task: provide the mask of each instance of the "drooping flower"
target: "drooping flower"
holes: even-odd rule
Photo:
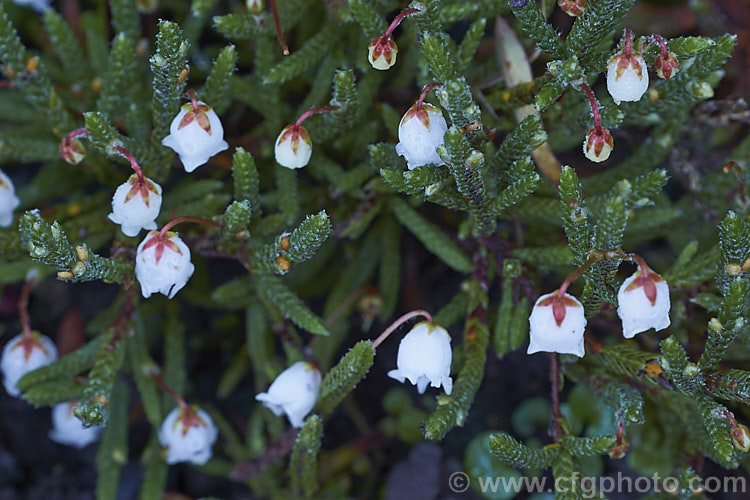
[[[159,442],[166,448],[167,453],[166,462],[170,465],[183,462],[190,462],[197,465],[204,465],[212,457],[212,447],[218,436],[218,430],[212,419],[205,411],[197,407],[192,406],[186,411],[179,407],[174,408],[167,416],[163,422],[158,433]]]
[[[28,336],[20,334],[12,338],[4,347],[0,361],[0,369],[3,375],[3,383],[8,394],[17,398],[21,393],[17,386],[18,381],[27,373],[49,364],[57,359],[58,355],[57,349],[53,341],[48,337],[32,331]]]
[[[245,5],[248,12],[256,15],[262,13],[265,7],[264,4],[264,0],[246,0]]]
[[[308,362],[301,361],[292,365],[276,377],[266,392],[257,394],[255,398],[268,408],[277,416],[286,414],[292,426],[297,428],[302,427],[305,418],[315,405],[320,390],[321,380],[321,375],[318,369]]]
[[[581,15],[585,10],[587,6],[587,0],[558,0],[558,6],[567,14],[572,17],[576,17]]]
[[[162,190],[161,186],[145,176],[141,182],[137,174],[132,174],[127,181],[119,186],[112,197],[112,212],[108,217],[113,223],[120,224],[123,234],[130,237],[136,236],[142,229],[153,230],[157,228],[155,220],[158,217],[162,201]]]
[[[368,46],[368,60],[372,67],[378,70],[387,70],[396,64],[398,49],[397,45],[393,39],[389,36],[385,37],[379,37],[372,40]]]
[[[150,231],[144,240],[138,246],[136,254],[135,275],[141,287],[143,297],[147,298],[153,293],[162,293],[171,299],[187,282],[194,272],[194,266],[190,259],[190,250],[176,233],[168,231],[161,237],[159,231]]]
[[[81,421],[73,414],[73,408],[77,403],[77,401],[72,401],[56,404],[52,410],[52,423],[53,427],[49,434],[49,438],[57,443],[81,449],[98,440],[103,427],[98,426],[84,427]]]
[[[572,354],[582,358],[585,354],[583,337],[586,324],[583,306],[575,297],[566,293],[559,297],[557,290],[541,296],[536,302],[529,317],[530,333],[530,343],[526,354],[530,354],[542,351]]]
[[[670,301],[668,284],[661,276],[649,270],[645,275],[640,268],[636,272],[624,281],[618,292],[618,316],[622,319],[623,334],[625,338],[630,338],[653,327],[657,332],[670,326],[669,312],[670,308]]]
[[[405,113],[400,122],[398,130],[399,142],[396,146],[396,153],[404,157],[410,170],[420,166],[428,164],[443,165],[444,162],[437,153],[437,148],[444,143],[444,136],[447,130],[447,124],[439,109],[429,104],[423,104],[419,107],[415,104]]]
[[[648,71],[643,56],[632,51],[632,36],[628,28],[625,37],[625,48],[610,59],[608,64],[607,79],[607,88],[615,103],[639,101],[648,89],[649,81]]]
[[[282,166],[291,169],[298,169],[304,167],[308,164],[312,154],[312,144],[308,132],[303,126],[295,124],[290,124],[283,128],[276,140],[274,150],[276,162]]]
[[[428,385],[438,388],[442,385],[446,394],[451,395],[453,382],[450,376],[450,370],[452,358],[451,344],[451,337],[445,329],[434,323],[425,321],[417,324],[404,336],[400,343],[397,358],[397,369],[388,372],[388,376],[397,380],[402,383],[406,380],[416,386],[420,394],[424,393]]]
[[[0,227],[9,227],[13,221],[13,211],[19,206],[20,202],[19,198],[16,196],[14,184],[8,176],[4,172],[0,171]]]
[[[583,145],[583,151],[586,158],[593,162],[602,162],[608,159],[614,147],[614,142],[611,134],[607,128],[601,127],[599,131],[595,128],[590,129],[587,133]]]
[[[178,154],[186,172],[191,172],[207,162],[209,158],[224,150],[228,149],[228,144],[223,138],[224,133],[222,123],[213,109],[201,101],[193,103],[187,103],[182,106],[180,111],[170,125],[170,134],[162,140],[162,144],[172,149]]]
[[[668,52],[666,58],[662,54],[658,55],[654,63],[654,68],[656,73],[659,78],[668,80],[679,72],[680,68],[679,61],[674,53]]]
[[[86,151],[81,141],[76,138],[65,137],[60,144],[60,154],[62,159],[67,163],[73,165],[79,164],[86,156]]]

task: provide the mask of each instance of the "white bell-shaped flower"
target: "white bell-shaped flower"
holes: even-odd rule
[[[614,145],[613,139],[608,129],[602,127],[600,130],[593,128],[588,131],[583,142],[583,151],[586,158],[593,162],[599,163],[607,160],[612,152]]]
[[[647,277],[639,269],[622,283],[618,293],[618,316],[622,319],[623,335],[627,338],[632,338],[637,334],[648,330],[653,327],[656,332],[662,330],[670,326],[670,300],[668,284],[661,276],[649,270]]]
[[[370,42],[368,49],[368,60],[372,67],[378,70],[387,70],[396,64],[398,49],[397,45],[390,37],[379,37]]]
[[[163,422],[158,433],[159,442],[167,450],[166,462],[170,465],[183,462],[190,462],[197,465],[204,465],[212,456],[212,448],[218,436],[217,427],[209,415],[202,409],[192,406],[187,413],[177,406],[167,416]]]
[[[162,140],[162,144],[172,149],[178,154],[186,172],[191,172],[207,162],[209,158],[224,150],[228,149],[228,144],[223,138],[224,133],[222,123],[213,109],[201,101],[197,101],[197,112],[191,103],[184,104],[179,112],[170,125],[170,134]]]
[[[17,387],[17,382],[27,373],[49,364],[57,359],[58,355],[57,349],[54,342],[48,337],[33,331],[27,339],[22,333],[14,337],[5,345],[0,360],[0,369],[3,375],[3,383],[8,394],[16,398],[22,393]]]
[[[157,231],[150,231],[144,240],[138,246],[136,254],[135,275],[140,285],[143,297],[147,298],[153,293],[162,293],[171,299],[187,282],[194,272],[194,266],[190,259],[190,250],[176,233],[167,231],[162,239]]]
[[[13,0],[16,4],[21,6],[33,8],[35,10],[39,12],[43,12],[49,9],[51,0]]]
[[[611,58],[608,64],[607,79],[607,89],[617,105],[622,101],[630,102],[639,101],[648,89],[649,83],[649,77],[647,68],[644,59],[641,55],[633,53],[629,56],[622,51]]]
[[[446,394],[451,395],[453,383],[450,372],[452,358],[451,337],[443,327],[431,322],[424,321],[417,324],[403,337],[399,345],[397,360],[397,369],[388,372],[388,376],[397,380],[402,383],[407,380],[418,388],[418,393],[423,394],[428,385],[438,388],[442,385]]]
[[[292,365],[276,377],[266,392],[257,394],[255,398],[268,408],[277,416],[286,414],[292,426],[297,428],[302,427],[305,418],[315,405],[321,387],[321,375],[318,369],[308,362],[301,361]]]
[[[309,162],[312,152],[312,143],[308,133],[302,125],[291,124],[284,127],[277,138],[274,149],[275,159],[277,163],[284,167],[291,169],[298,169],[306,166]]]
[[[20,203],[20,199],[16,196],[14,185],[10,178],[0,170],[0,227],[7,227],[11,225],[13,221],[13,211],[17,208]]]
[[[439,109],[429,104],[423,104],[418,108],[415,103],[402,118],[398,130],[399,143],[395,146],[396,153],[404,157],[410,170],[420,166],[428,164],[443,165],[443,161],[437,153],[437,148],[444,143],[444,136],[447,130],[447,123]]]
[[[72,401],[55,405],[52,410],[52,429],[49,433],[49,438],[57,443],[81,449],[98,440],[102,430],[101,426],[84,427],[81,421],[73,413],[73,408],[77,402]]]
[[[584,345],[584,331],[587,322],[584,315],[584,309],[581,303],[574,297],[566,293],[558,297],[558,290],[541,296],[535,303],[529,318],[530,332],[530,343],[526,354],[531,354],[542,351],[572,354],[582,358],[585,354]]]
[[[162,189],[160,185],[148,178],[144,177],[143,182],[139,181],[137,174],[133,174],[127,181],[119,186],[112,197],[112,213],[107,217],[113,222],[121,225],[121,231],[127,236],[132,237],[137,235],[141,229],[153,230],[157,228],[155,220],[159,216],[162,200]]]

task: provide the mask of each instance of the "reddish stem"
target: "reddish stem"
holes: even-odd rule
[[[28,312],[28,304],[31,292],[32,286],[35,280],[33,277],[26,280],[21,291],[18,303],[18,309],[22,327],[22,332],[24,340],[30,341],[32,337],[32,333],[30,325],[30,318]]]
[[[624,420],[620,419],[618,421],[616,432],[616,441],[615,446],[619,446],[622,445],[624,434]]]
[[[594,123],[595,130],[597,135],[602,134],[601,120],[600,113],[598,107],[598,102],[595,95],[590,87],[584,82],[580,82],[579,86],[589,100]]]
[[[192,104],[194,112],[197,113],[199,112],[198,103],[193,89],[188,89],[188,91],[187,92]]]
[[[557,295],[558,298],[562,298],[570,284],[576,279],[589,267],[600,259],[595,256],[590,256],[581,266],[568,275],[559,289]]]
[[[64,142],[68,143],[73,139],[78,137],[89,136],[88,132],[86,128],[80,128],[72,131],[64,137]]]
[[[720,410],[720,414],[729,421],[731,426],[733,427],[737,427],[737,423],[734,417],[733,413],[727,410]]]
[[[557,443],[562,435],[562,429],[560,423],[562,416],[560,408],[559,391],[559,361],[557,353],[550,353],[550,392],[552,408],[551,417],[548,429],[549,434]]]
[[[274,19],[276,34],[278,41],[281,46],[284,57],[285,56],[290,54],[288,47],[285,42],[283,33],[281,27],[275,0],[270,0],[270,3]]]
[[[437,87],[442,87],[442,84],[438,82],[434,82],[426,85],[423,88],[415,107],[419,110],[421,109],[423,102],[427,95],[432,90]]]
[[[178,394],[170,387],[166,383],[160,373],[154,372],[149,374],[156,384],[162,391],[166,393],[175,400],[180,407],[183,413],[186,415],[190,414],[191,410],[189,406],[182,397]]]
[[[341,107],[337,105],[329,105],[327,106],[323,106],[315,107],[311,108],[306,111],[297,119],[295,123],[295,127],[299,127],[307,118],[315,114],[327,112],[334,111]]]
[[[625,47],[624,52],[627,58],[631,58],[632,48],[632,32],[630,27],[626,27],[625,30]]]
[[[636,262],[640,269],[643,277],[649,277],[649,268],[647,264],[644,259],[640,256],[634,253],[630,253],[625,256],[630,260]]]
[[[216,227],[220,227],[222,225],[219,223],[208,219],[197,217],[186,216],[182,217],[179,217],[169,222],[160,230],[159,236],[160,240],[164,238],[166,232],[174,226],[183,222],[194,222],[202,224]]]
[[[417,8],[408,8],[401,11],[394,19],[386,30],[381,38],[381,40],[387,39],[404,18],[421,11],[421,9]]]
[[[138,178],[139,183],[144,184],[145,182],[143,174],[140,166],[137,161],[129,151],[125,147],[117,145],[112,148],[119,153],[129,161]]]
[[[392,333],[405,322],[414,317],[419,316],[423,316],[427,318],[427,321],[432,321],[432,316],[427,312],[423,310],[415,310],[401,316],[397,319],[384,331],[371,343],[374,350]]]
[[[661,54],[662,58],[666,61],[669,57],[666,45],[662,37],[658,34],[653,34],[652,36],[656,41],[659,45],[661,50]]]

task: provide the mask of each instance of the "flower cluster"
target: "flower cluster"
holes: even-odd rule
[[[535,303],[529,318],[530,334],[530,342],[527,355],[541,351],[571,354],[580,357],[584,357],[584,331],[587,323],[582,304],[574,297],[566,292],[567,286],[593,262],[589,261],[567,278],[561,287],[553,292],[541,296]],[[670,297],[667,283],[661,276],[651,270],[638,255],[629,256],[638,263],[639,269],[621,284],[618,294],[618,314],[622,322],[623,336],[629,338],[653,328],[658,332],[670,326]]]

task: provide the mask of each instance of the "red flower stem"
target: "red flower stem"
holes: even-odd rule
[[[188,89],[187,92],[192,104],[194,112],[197,113],[199,112],[198,103],[193,89]]]
[[[589,100],[594,123],[595,130],[597,135],[602,134],[601,120],[600,113],[598,107],[598,102],[595,95],[590,87],[584,82],[580,82],[579,86]]]
[[[417,8],[408,8],[401,11],[394,19],[386,30],[381,38],[383,41],[389,38],[392,33],[404,18],[421,11],[421,9]]]
[[[625,30],[625,47],[624,52],[626,57],[630,58],[631,57],[632,49],[632,32],[630,27],[626,27]]]
[[[270,0],[270,3],[274,19],[276,33],[277,39],[281,47],[284,56],[289,55],[289,51],[288,47],[285,42],[283,33],[281,27],[279,17],[275,0]]]
[[[144,184],[145,182],[143,174],[140,166],[137,161],[129,151],[125,147],[117,145],[112,148],[119,153],[129,161],[138,178],[139,184]]]
[[[442,87],[442,84],[438,82],[434,82],[426,85],[423,88],[416,104],[416,109],[420,110],[422,106],[424,100],[431,90],[437,87]]]
[[[551,416],[548,428],[548,434],[553,438],[556,443],[562,437],[562,430],[560,422],[562,416],[560,408],[559,389],[559,361],[557,353],[550,353],[550,370],[549,374],[550,380],[550,393],[552,409]]]
[[[164,238],[166,232],[174,226],[183,222],[194,222],[202,224],[216,227],[220,227],[222,225],[218,222],[207,219],[198,217],[184,216],[186,217],[179,217],[169,222],[160,230],[159,236],[160,240]]]
[[[80,128],[72,131],[64,138],[64,142],[68,143],[73,139],[78,137],[89,136],[88,132],[86,128]]]
[[[669,57],[666,45],[662,37],[658,34],[653,34],[652,36],[656,41],[659,45],[661,50],[661,54],[662,58],[666,61]]]
[[[174,399],[180,407],[183,413],[183,414],[187,415],[191,413],[191,409],[184,399],[178,394],[170,387],[166,383],[160,373],[154,372],[149,374],[158,387],[164,392]]]
[[[392,333],[408,320],[417,316],[422,316],[427,318],[427,321],[432,321],[432,316],[427,311],[421,310],[415,310],[401,316],[397,319],[384,331],[371,343],[374,350]]]
[[[734,417],[733,413],[727,410],[720,410],[720,414],[729,421],[732,427],[737,427],[737,423],[735,418]]]
[[[602,259],[594,255],[590,255],[583,265],[582,265],[567,276],[563,283],[558,290],[557,297],[562,298],[570,284],[576,279],[589,267],[594,263]]]
[[[311,108],[306,111],[296,120],[295,124],[295,128],[297,128],[309,117],[315,114],[327,112],[334,111],[341,107],[337,105],[329,105],[327,106],[323,106],[315,107]]]
[[[31,340],[32,331],[30,325],[30,318],[28,312],[28,304],[31,292],[32,286],[36,278],[30,278],[25,281],[19,297],[18,305],[18,309],[22,327],[22,332],[24,340]]]
[[[618,446],[622,444],[624,435],[624,420],[622,419],[618,419],[618,422],[616,432],[616,441],[615,445]]]
[[[649,277],[649,268],[647,264],[644,259],[640,256],[634,253],[629,253],[631,254],[626,254],[626,258],[632,262],[636,262],[640,269],[643,277]]]

